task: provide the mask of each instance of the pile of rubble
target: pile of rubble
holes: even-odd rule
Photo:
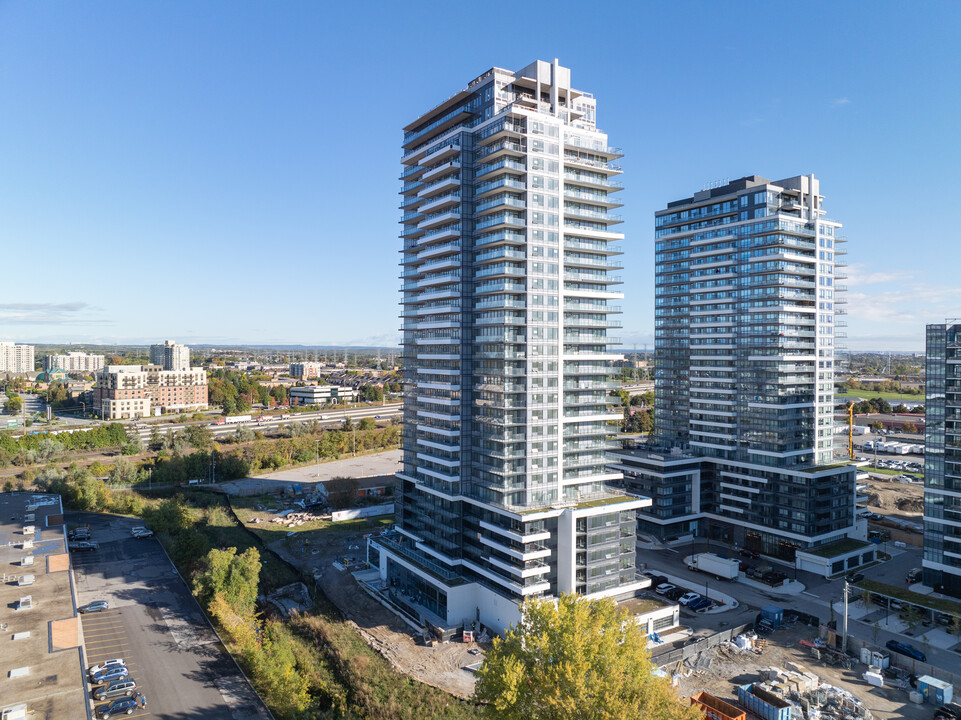
[[[329,516],[323,516],[304,511],[305,512],[289,512],[272,518],[271,522],[280,524],[286,527],[293,527],[302,525],[308,522],[325,519],[329,519]]]
[[[792,717],[814,720],[871,720],[872,714],[857,697],[845,689],[821,682],[820,677],[799,664],[787,661],[784,668],[770,667],[762,669],[760,673],[762,680],[753,684],[751,690],[755,695],[775,697],[792,706]]]

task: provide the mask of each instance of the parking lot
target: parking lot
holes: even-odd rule
[[[109,610],[81,615],[86,667],[120,657],[147,701],[147,708],[138,707],[127,717],[188,718],[201,717],[216,720],[268,719],[269,714],[210,628],[183,581],[172,566],[155,538],[133,538],[129,529],[141,523],[132,518],[76,513],[67,515],[68,527],[88,523],[97,550],[72,553],[79,606],[98,600],[107,600]]]

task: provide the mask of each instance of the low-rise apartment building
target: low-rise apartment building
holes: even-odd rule
[[[108,366],[97,375],[97,385],[94,389],[94,410],[100,412],[104,419],[126,419],[161,414],[165,412],[181,412],[202,409],[208,405],[207,372],[198,368],[183,370],[164,370],[158,365],[140,366]]]
[[[67,373],[95,373],[103,369],[105,365],[105,359],[103,355],[91,354],[80,352],[69,352],[65,354],[54,354],[45,356],[43,362],[43,370],[49,372],[57,368]]]
[[[289,372],[292,377],[305,380],[320,377],[323,368],[323,364],[318,362],[302,362],[298,363],[291,363],[289,367]]]

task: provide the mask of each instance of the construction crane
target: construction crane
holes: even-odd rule
[[[854,403],[850,402],[847,408],[848,418],[848,441],[849,459],[853,461],[855,457],[853,440],[854,432],[853,430],[854,426]]]

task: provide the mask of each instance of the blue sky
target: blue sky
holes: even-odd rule
[[[146,342],[169,337],[188,343],[392,344],[398,340],[398,200],[401,127],[493,65],[512,69],[556,57],[573,71],[573,85],[598,97],[598,124],[624,152],[624,343],[651,346],[653,321],[653,212],[715,180],[756,173],[774,179],[812,172],[819,176],[829,215],[845,223],[849,244],[850,348],[923,350],[923,324],[961,315],[958,223],[961,99],[961,2],[842,2],[771,3],[659,2],[592,3],[42,2],[0,1],[0,339],[40,342]]]

